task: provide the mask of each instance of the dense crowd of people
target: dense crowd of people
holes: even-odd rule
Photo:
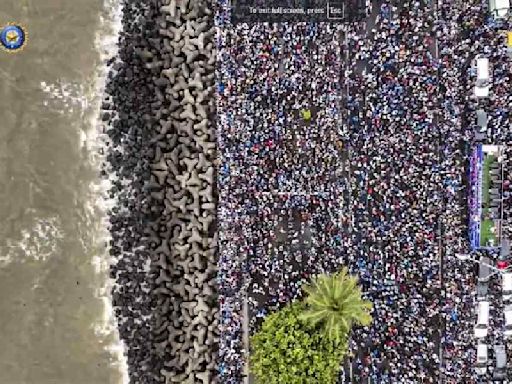
[[[503,221],[504,219],[503,228],[503,236],[508,239],[512,239],[512,195],[511,191],[512,175],[512,147],[507,146],[504,150],[503,157],[503,178],[502,182],[503,202],[502,201],[504,214]]]
[[[301,296],[300,285],[312,275],[328,271],[335,271],[346,261],[344,257],[347,253],[346,234],[343,230],[343,217],[335,216],[341,212],[330,196],[264,195],[257,195],[253,203],[249,222],[245,232],[247,237],[254,244],[248,255],[247,265],[249,314],[251,333],[255,331],[263,318],[267,313]]]
[[[347,104],[352,164],[355,176],[352,180],[352,208],[354,212],[354,230],[353,248],[357,262],[352,268],[352,273],[358,273],[365,292],[374,305],[374,321],[368,329],[357,329],[351,341],[352,350],[359,351],[356,355],[356,376],[378,382],[416,383],[420,378],[424,382],[439,382],[440,315],[441,300],[439,217],[442,211],[444,202],[441,167],[441,134],[435,119],[439,119],[439,101],[437,97],[439,61],[434,55],[432,43],[435,16],[431,8],[418,1],[398,3],[381,2],[375,26],[362,37],[349,39],[350,51],[362,51],[367,65],[362,73],[347,67],[345,81],[349,88],[349,98]]]
[[[451,186],[446,197],[446,210],[443,219],[445,250],[444,275],[445,302],[444,306],[445,328],[443,340],[443,372],[446,383],[476,382],[474,367],[476,360],[476,341],[473,336],[473,330],[476,320],[475,312],[476,302],[476,278],[475,265],[461,262],[453,256],[457,253],[465,254],[471,251],[466,231],[468,198],[472,187],[469,180],[464,180],[471,155],[477,140],[476,130],[481,129],[477,126],[476,109],[484,109],[489,117],[487,130],[482,140],[482,144],[510,144],[510,99],[512,91],[510,68],[503,36],[498,32],[500,28],[510,29],[511,24],[504,21],[499,26],[488,11],[488,2],[482,1],[448,3],[439,9],[440,28],[438,34],[440,40],[443,74],[441,82],[444,122],[443,128],[445,152],[444,165],[446,184]],[[478,54],[488,57],[491,64],[491,88],[489,98],[477,99],[474,93],[475,80],[474,59]],[[472,252],[476,259],[486,252]],[[488,342],[490,346],[495,335],[492,331]],[[501,312],[495,310],[495,317],[502,317]],[[504,207],[505,216],[509,209]],[[495,326],[493,331],[500,332]],[[491,377],[484,377],[488,382]]]
[[[300,285],[317,272],[332,271],[345,264],[359,277],[366,297],[374,303],[372,326],[356,329],[350,342],[355,379],[381,383],[476,383],[474,368],[476,340],[472,336],[476,290],[474,265],[460,262],[454,254],[469,252],[466,178],[470,148],[474,144],[475,110],[484,106],[490,116],[488,142],[509,143],[511,94],[510,66],[498,25],[486,17],[487,1],[435,4],[429,1],[373,1],[372,23],[332,24],[229,24],[227,3],[220,2],[217,16],[219,76],[218,102],[220,259],[219,280],[221,299],[221,377],[225,383],[240,383],[246,345],[242,341],[242,303],[249,302],[249,330],[254,331],[268,312],[300,296]],[[472,95],[474,83],[471,61],[478,52],[489,56],[494,71],[489,101],[476,100]],[[301,111],[312,111],[311,121],[303,118]]]
[[[343,229],[349,218],[340,208],[348,188],[342,175],[343,167],[340,115],[341,95],[339,78],[341,71],[339,27],[300,23],[291,24],[241,24],[232,28],[222,29],[217,42],[220,72],[217,111],[219,118],[219,156],[222,162],[219,168],[220,264],[219,282],[223,317],[220,331],[231,344],[221,348],[221,374],[226,382],[240,382],[240,367],[237,360],[244,346],[232,330],[241,328],[240,313],[232,314],[247,300],[251,320],[248,328],[255,329],[258,321],[269,311],[296,298],[300,293],[300,284],[313,273],[337,270],[343,263]]]

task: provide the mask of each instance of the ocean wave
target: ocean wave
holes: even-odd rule
[[[81,140],[82,146],[87,147],[91,165],[99,170],[105,161],[104,155],[109,136],[103,134],[104,124],[99,117],[101,102],[109,69],[106,64],[107,60],[117,55],[117,44],[119,33],[122,27],[122,13],[121,2],[117,0],[104,0],[104,11],[100,16],[100,27],[96,33],[95,46],[99,54],[101,64],[96,70],[95,74],[94,95],[91,99],[93,113],[91,114],[87,131],[82,132]],[[105,348],[110,354],[112,358],[110,364],[117,366],[122,376],[120,384],[129,384],[128,368],[126,356],[126,346],[119,336],[116,319],[113,311],[111,294],[115,281],[109,277],[109,269],[112,262],[105,249],[104,254],[93,257],[92,262],[97,273],[100,273],[107,277],[103,286],[97,288],[96,296],[101,298],[104,306],[102,322],[95,325],[94,330],[98,336],[109,337],[110,341]],[[111,240],[108,228],[108,213],[118,202],[114,199],[110,198],[108,192],[116,176],[111,173],[107,178],[91,183],[89,188],[94,198],[89,201],[94,202],[86,206],[86,213],[92,217],[99,211],[103,220],[96,221],[99,225],[96,238],[98,243],[107,244]]]
[[[41,89],[47,96],[43,103],[44,106],[51,106],[53,110],[61,114],[79,112],[83,115],[88,107],[89,103],[84,85],[76,82],[67,82],[63,80],[59,80],[57,83],[47,83],[43,80],[40,84]]]
[[[13,262],[41,261],[43,262],[57,252],[59,240],[63,238],[63,234],[59,217],[53,216],[54,217],[35,218],[34,223],[30,228],[22,230],[20,235],[17,240],[7,239],[7,244],[0,248],[0,267],[1,267]]]

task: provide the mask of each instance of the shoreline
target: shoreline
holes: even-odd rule
[[[96,95],[93,108],[96,112],[100,110],[102,97],[108,80],[109,69],[106,64],[107,60],[118,55],[117,42],[122,28],[121,17],[121,2],[113,0],[104,0],[99,17],[100,21],[94,44],[99,57],[99,62],[95,72],[94,94]],[[103,313],[102,324],[96,325],[94,329],[97,334],[110,337],[111,343],[104,348],[117,360],[113,364],[118,366],[121,376],[119,384],[129,384],[128,368],[126,358],[126,344],[120,337],[112,303],[111,291],[116,283],[110,276],[109,272],[110,266],[114,261],[107,257],[108,250],[106,246],[100,248],[104,251],[104,256],[96,256],[93,261],[96,273],[105,275],[106,279],[103,285],[97,289],[96,294],[103,302]],[[100,203],[96,202],[92,210],[100,209],[102,217],[101,224],[97,229],[100,239],[96,239],[97,244],[108,244],[111,239],[108,224],[108,212],[117,204],[116,200],[109,197],[108,192],[116,178],[100,178],[100,182],[91,182],[91,190],[100,197]],[[82,134],[82,143],[89,151],[89,162],[99,168],[104,160],[104,149],[106,145],[105,136],[102,132],[105,128],[100,116],[97,112],[91,119],[89,131]]]

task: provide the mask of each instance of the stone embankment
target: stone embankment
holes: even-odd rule
[[[120,36],[118,57],[110,62],[111,70],[102,107],[107,146],[103,174],[114,179],[110,195],[117,203],[110,213],[111,253],[112,259],[111,276],[117,281],[113,293],[113,302],[121,337],[126,345],[131,383],[217,383],[218,326],[219,318],[216,289],[217,255],[215,166],[216,150],[215,129],[213,125],[215,80],[215,49],[212,4],[208,1],[128,0],[124,2],[123,31]]]

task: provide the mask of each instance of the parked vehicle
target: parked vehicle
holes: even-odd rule
[[[498,257],[499,260],[502,261],[508,261],[510,258],[510,242],[508,238],[503,237],[501,243],[500,251]]]
[[[489,301],[479,301],[478,304],[478,308],[477,323],[474,329],[474,335],[476,339],[481,339],[486,337],[488,333],[489,313],[490,306]]]
[[[488,125],[488,117],[486,112],[482,109],[478,109],[477,111],[476,109],[477,120],[478,132],[483,133],[487,131]]]
[[[493,16],[497,19],[501,19],[507,17],[510,11],[510,0],[489,0],[489,10],[492,16]]]
[[[477,56],[476,59],[476,67],[477,77],[475,87],[475,96],[479,98],[488,97],[489,93],[490,85],[489,62],[489,58]]]
[[[508,338],[512,337],[512,305],[510,304],[509,304],[505,306],[504,313],[505,321],[504,338]]]
[[[478,281],[483,283],[487,283],[489,282],[491,273],[492,273],[491,268],[492,262],[490,258],[488,257],[481,257],[480,260],[479,264],[478,277]]]
[[[477,300],[480,301],[487,301],[488,297],[489,286],[488,283],[484,283],[478,282],[477,285]]]
[[[506,303],[510,303],[512,299],[512,273],[504,273],[502,276],[502,297],[504,302]]]
[[[495,368],[493,374],[493,380],[505,380],[507,376],[506,377],[506,372],[507,360],[505,346],[500,344],[494,344],[494,351],[496,363]]]
[[[480,375],[484,375],[487,373],[488,355],[488,345],[484,343],[479,343],[477,346],[477,360],[475,368],[477,374]]]

